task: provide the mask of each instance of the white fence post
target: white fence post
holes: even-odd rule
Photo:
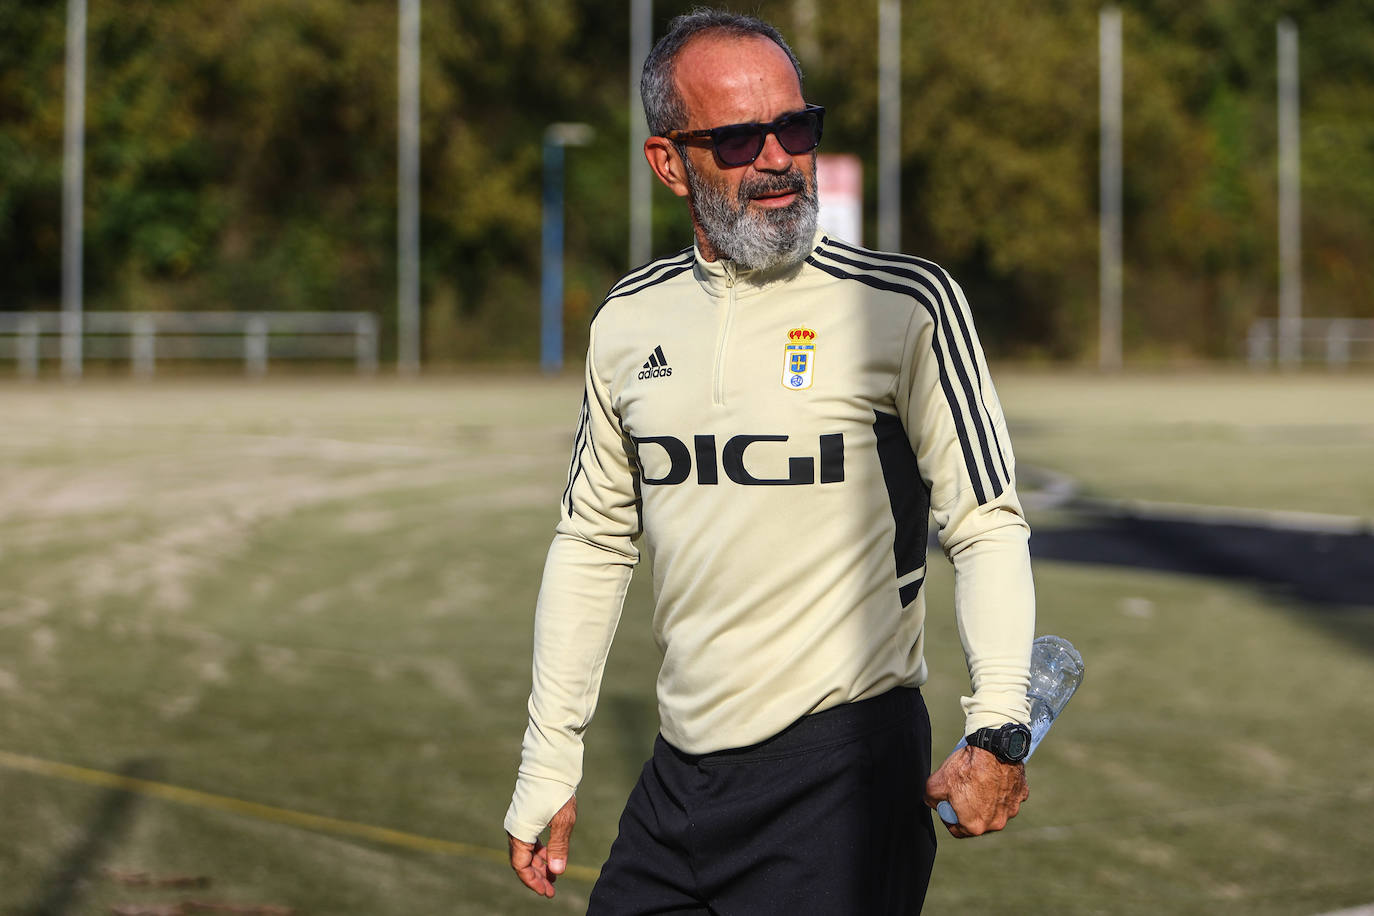
[[[39,346],[39,326],[37,317],[28,316],[19,322],[16,344],[19,376],[27,381],[37,379],[40,355]]]
[[[134,320],[131,335],[130,349],[133,375],[138,378],[147,379],[154,375],[155,367],[155,344],[156,328],[153,319],[147,316],[140,316]]]
[[[1248,361],[1251,367],[1257,369],[1267,366],[1271,358],[1272,335],[1269,322],[1263,319],[1252,322],[1248,332],[1247,341]]]
[[[244,345],[245,373],[251,377],[261,377],[266,373],[268,354],[268,332],[266,320],[260,316],[251,316],[245,324]]]
[[[358,375],[374,375],[378,366],[378,338],[375,318],[369,314],[362,314],[357,317],[355,324],[355,356]]]
[[[1347,368],[1350,360],[1350,345],[1351,331],[1347,321],[1340,319],[1331,319],[1328,324],[1326,338],[1326,357],[1328,369],[1333,370],[1343,370]]]

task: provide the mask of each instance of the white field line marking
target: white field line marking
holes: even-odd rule
[[[1277,510],[1128,499],[1103,499],[1079,496],[1077,482],[1068,476],[1043,468],[1023,466],[1020,474],[1028,485],[1022,501],[1039,509],[1050,509],[1062,507],[1086,509],[1105,515],[1171,521],[1242,525],[1281,530],[1349,535],[1374,533],[1374,519],[1348,515],[1339,515],[1287,510]]]
[[[1321,916],[1374,916],[1374,904],[1367,905],[1321,914]]]
[[[508,865],[508,854],[504,851],[458,842],[431,838],[382,827],[317,815],[199,791],[165,783],[80,767],[0,750],[0,766],[13,770],[82,784],[116,789],[197,808],[216,810],[313,831],[368,840],[393,846]],[[569,864],[563,876],[593,883],[599,875],[599,869]]]
[[[1137,500],[1109,500],[1082,499],[1074,501],[1074,505],[1089,507],[1104,514],[1161,520],[1242,525],[1288,531],[1354,535],[1374,531],[1374,521],[1356,516],[1324,514],[1287,510],[1272,510]]]

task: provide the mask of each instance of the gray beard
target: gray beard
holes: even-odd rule
[[[809,182],[796,170],[742,182],[733,202],[725,190],[699,175],[684,155],[692,209],[707,240],[719,256],[731,259],[745,269],[764,270],[796,264],[803,260],[811,249],[817,225],[818,203],[814,181]],[[769,191],[796,191],[799,197],[786,207],[750,210],[747,204],[754,195]]]

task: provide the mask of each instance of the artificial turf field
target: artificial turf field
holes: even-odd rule
[[[533,604],[581,396],[577,380],[533,381],[512,376],[399,382],[351,380],[0,385],[0,912],[20,914],[151,912],[186,901],[315,914],[579,913],[656,728],[647,575],[636,576],[591,731],[570,874],[552,902],[533,897],[506,868],[502,825],[524,725]],[[1374,901],[1374,661],[1367,638],[1374,608],[1315,606],[1245,583],[1060,562],[1036,564],[1041,631],[1069,636],[1087,660],[1086,685],[1029,767],[1033,799],[1004,835],[941,845],[926,912],[1098,913],[1319,913]],[[1367,376],[1209,374],[1123,377],[1005,372],[997,377],[1020,462],[1070,474],[1097,496],[1374,516],[1374,380]],[[929,587],[930,704],[937,748],[959,737],[958,696],[967,686],[950,607],[948,567],[935,559]],[[209,879],[187,888],[147,885],[170,878]],[[1045,511],[1032,525],[1063,524],[1062,513]]]

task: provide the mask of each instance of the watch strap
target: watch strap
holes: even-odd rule
[[[983,727],[965,737],[966,744],[988,751],[1005,763],[1012,764],[1022,762],[1028,756],[1031,734],[1027,727],[1018,723],[1008,723],[999,727]]]

